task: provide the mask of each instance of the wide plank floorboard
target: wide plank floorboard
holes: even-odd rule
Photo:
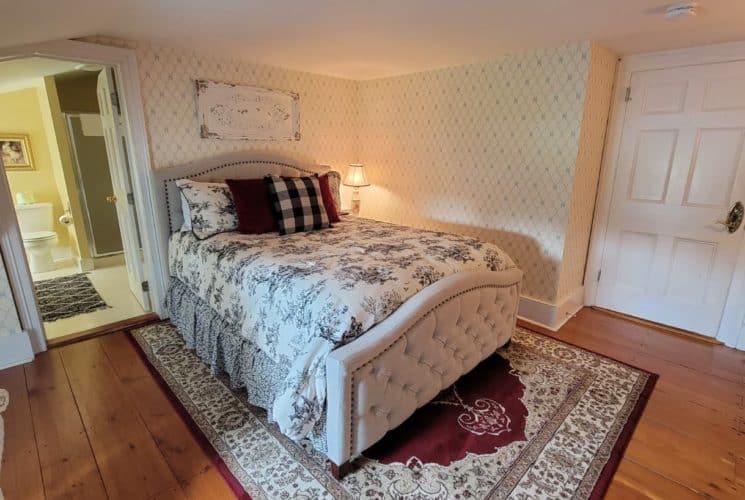
[[[51,350],[28,365],[0,371],[0,385],[11,392],[11,405],[5,414],[6,442],[0,484],[8,500],[54,498],[201,499],[233,498],[231,491],[124,333],[120,332]],[[556,338],[659,374],[658,382],[608,491],[607,499],[660,499],[745,498],[745,353],[673,334],[591,309],[584,309],[558,332],[544,332]]]
[[[3,415],[5,430],[5,439],[0,476],[0,486],[6,499],[36,500],[45,498],[37,445],[31,414],[24,370],[24,366],[18,366],[0,371],[0,387],[5,388],[9,393],[9,405]]]
[[[166,394],[153,377],[141,358],[135,351],[125,333],[121,332],[101,338],[101,342],[111,364],[135,405],[148,429],[169,465],[187,498],[230,498],[231,491],[202,449],[185,422],[174,409]]]
[[[621,462],[606,495],[606,499],[611,500],[662,499],[689,500],[700,500],[707,497],[683,485],[658,474],[651,470],[628,459],[624,458]]]
[[[106,497],[104,486],[74,398],[58,350],[51,350],[37,356],[35,362],[26,365],[25,370],[31,411],[46,495],[51,499],[98,499]]]
[[[90,440],[109,498],[116,499],[148,498],[178,485],[166,461],[143,422],[134,402],[115,373],[100,343],[101,339],[97,338],[59,348],[79,410]]]

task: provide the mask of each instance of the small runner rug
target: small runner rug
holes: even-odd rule
[[[85,274],[75,274],[47,280],[38,281],[34,283],[43,322],[49,322],[91,312],[108,307],[91,282]]]
[[[600,498],[607,488],[658,376],[519,327],[510,343],[442,393],[355,461],[353,470],[339,482],[333,479],[323,455],[286,439],[266,417],[265,411],[248,405],[242,390],[231,390],[224,380],[211,376],[209,367],[185,346],[174,326],[164,322],[132,331],[133,338],[165,388],[169,389],[178,410],[184,413],[233,489],[243,498],[374,498],[419,499],[547,498]]]

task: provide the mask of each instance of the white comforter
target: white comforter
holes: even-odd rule
[[[483,269],[498,271],[515,267],[512,261],[499,247],[472,238],[399,226],[365,219],[347,218],[330,229],[284,236],[275,233],[263,235],[220,234],[201,242],[190,233],[174,233],[170,246],[170,273],[188,286],[223,318],[241,326],[241,333],[279,365],[291,367],[270,410],[283,433],[294,439],[305,438],[324,411],[326,392],[325,369],[326,358],[331,350],[356,338],[387,317],[409,298],[435,281],[461,271]]]

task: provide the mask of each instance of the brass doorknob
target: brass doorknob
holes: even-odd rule
[[[117,197],[114,195],[110,195],[106,197],[106,201],[109,203],[114,204],[117,202]]]
[[[728,215],[726,220],[715,221],[716,223],[722,225],[727,229],[729,233],[733,233],[737,231],[740,227],[745,217],[745,207],[742,202],[737,201],[728,214]]]

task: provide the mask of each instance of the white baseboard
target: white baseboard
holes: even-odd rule
[[[0,336],[0,370],[32,361],[34,359],[34,355],[29,336],[26,332],[22,331],[10,335]]]
[[[553,304],[529,297],[525,296],[521,296],[518,313],[519,318],[552,331],[556,331],[560,328],[584,306],[584,287],[579,287],[566,297],[558,304]]]

